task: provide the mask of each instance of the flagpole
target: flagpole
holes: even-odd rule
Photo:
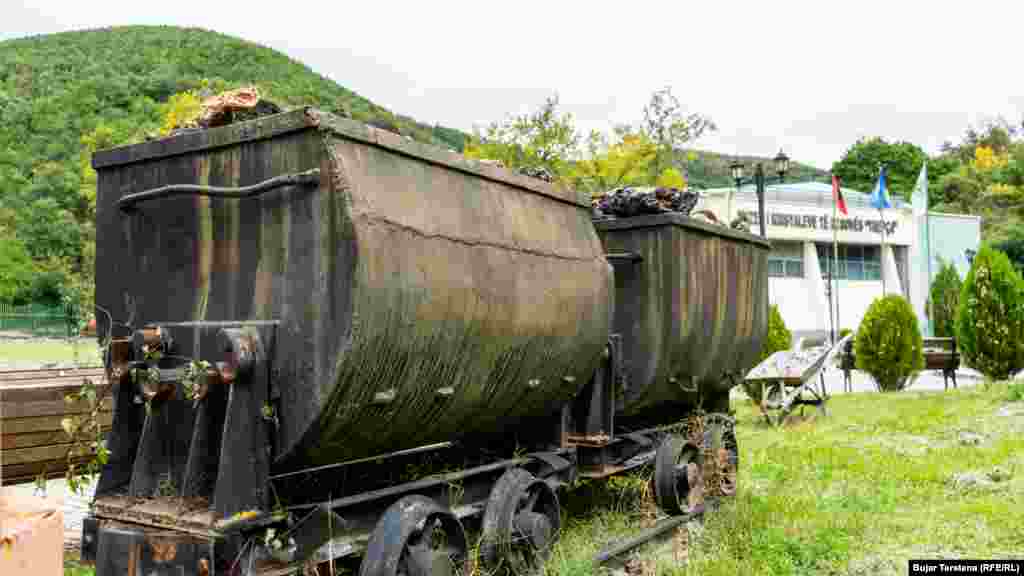
[[[879,180],[876,186],[877,206],[880,216],[880,231],[881,235],[880,256],[880,274],[882,283],[883,297],[886,295],[886,289],[885,272],[886,268],[885,237],[885,224],[884,220],[883,207],[885,203],[884,198],[885,191],[884,189],[885,183],[884,179],[885,175],[885,168],[884,164],[880,167]]]
[[[927,264],[927,279],[925,291],[926,302],[928,315],[926,327],[929,336],[934,336],[934,308],[930,296],[930,291],[932,279],[930,244],[930,217],[928,205],[927,166],[927,161],[926,159],[922,169],[924,173],[924,211],[926,240],[925,244]]]
[[[839,315],[839,295],[838,290],[839,284],[837,276],[838,270],[838,248],[837,233],[838,229],[837,224],[837,210],[839,198],[834,193],[833,204],[833,217],[832,221],[833,235],[833,264],[830,275],[830,292],[833,294],[835,303],[835,318],[834,333],[841,333],[841,325]],[[835,337],[833,337],[833,346],[836,340]],[[833,185],[839,186],[834,180]],[[837,278],[834,283],[833,278]]]
[[[931,259],[930,248],[930,215],[927,209],[927,196],[926,199],[925,223],[926,239],[926,248],[927,268],[928,276],[926,290],[926,300],[928,307],[928,321],[927,325],[929,336],[934,336],[934,304],[931,300],[930,295],[930,291],[932,279]]]
[[[884,215],[882,209],[879,207],[880,221],[881,242],[880,259],[880,269],[883,292],[882,296],[886,296],[885,268],[886,270],[885,235],[885,228]]]

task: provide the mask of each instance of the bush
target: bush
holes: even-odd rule
[[[960,349],[967,364],[991,379],[1003,380],[1024,367],[1024,282],[1006,255],[988,246],[983,246],[975,257],[961,292],[956,324]]]
[[[909,376],[924,368],[923,341],[913,309],[905,299],[897,295],[889,295],[874,300],[866,312],[855,337],[854,350],[857,368],[871,375],[881,391],[898,391],[903,389]]]
[[[792,335],[788,329],[776,305],[770,305],[767,337],[757,362],[759,364],[776,352],[789,349],[791,345]],[[748,396],[756,401],[760,402],[761,389],[760,385],[751,385],[744,381],[743,386]]]
[[[839,332],[837,341],[841,340],[848,335],[852,333],[852,330],[848,328],[842,328]]]
[[[1007,393],[1007,400],[1013,402],[1024,401],[1024,382],[1013,382],[1008,386]]]
[[[943,262],[939,271],[932,283],[929,296],[929,305],[925,307],[933,325],[933,332],[936,337],[951,337],[955,335],[955,327],[957,311],[962,284],[961,280],[955,268],[951,262]]]
[[[1014,227],[1010,232],[1008,238],[998,243],[993,245],[995,249],[1006,254],[1014,265],[1018,272],[1024,275],[1024,231],[1018,227]]]
[[[23,242],[16,238],[8,236],[0,229],[0,302],[11,303],[23,303],[29,299],[29,293],[32,283],[32,276],[33,262]]]

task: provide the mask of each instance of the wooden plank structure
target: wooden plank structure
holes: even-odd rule
[[[763,361],[748,373],[745,380],[762,386],[761,409],[767,422],[774,426],[781,425],[797,406],[811,405],[817,407],[822,416],[827,414],[825,403],[829,397],[823,374],[825,368],[853,335],[845,337],[833,346],[825,344],[804,349],[801,345],[794,349],[776,352]]]
[[[923,339],[923,352],[925,364],[925,370],[937,370],[942,372],[944,379],[944,389],[948,389],[949,380],[952,380],[954,389],[957,388],[956,371],[960,365],[960,355],[957,349],[957,343],[955,337],[930,337]]]
[[[78,391],[84,378],[89,378],[102,388],[106,381],[103,368],[77,368],[73,369],[25,370],[0,372],[0,483],[7,485],[31,481],[43,471],[47,477],[61,476],[67,469],[67,452],[73,446],[61,425],[62,419],[68,416],[88,414],[89,404],[83,401],[67,403],[65,397]],[[102,430],[110,430],[112,417],[111,400],[106,398],[99,414]]]

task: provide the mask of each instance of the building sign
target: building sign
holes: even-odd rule
[[[859,217],[845,218],[833,218],[826,214],[796,214],[772,212],[766,212],[766,222],[768,226],[795,228],[807,228],[819,230],[831,230],[835,227],[842,231],[844,230],[860,232],[866,230],[876,233],[881,233],[884,224],[886,235],[892,235],[896,229],[898,222],[894,220],[883,221],[882,219],[864,219]],[[754,224],[758,223],[758,212],[750,210],[739,210],[738,214]]]

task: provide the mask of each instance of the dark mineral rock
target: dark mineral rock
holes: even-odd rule
[[[518,170],[521,174],[548,182],[554,182],[554,177],[550,171],[543,167],[525,167]]]
[[[698,197],[697,193],[671,188],[627,187],[622,187],[609,192],[597,200],[595,206],[595,213],[605,217],[629,217],[644,214],[653,214],[673,212],[689,215],[697,203]]]

